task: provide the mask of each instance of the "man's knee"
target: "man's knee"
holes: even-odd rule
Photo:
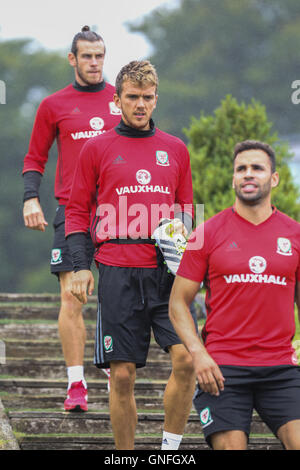
[[[82,312],[82,305],[71,293],[65,292],[65,293],[61,295],[61,313],[64,314],[71,316],[76,316],[81,314]]]
[[[212,446],[214,450],[247,450],[247,440],[248,442],[247,435],[242,431],[234,430],[230,431],[219,432],[212,434],[211,439]]]
[[[60,315],[77,316],[82,313],[82,305],[71,292],[71,279],[72,273],[67,272],[65,273],[60,273],[61,303]]]
[[[300,420],[293,420],[280,427],[277,433],[278,438],[280,439],[283,445],[286,450],[300,450]]]
[[[135,381],[136,375],[136,369],[135,364],[129,363],[113,362],[110,364],[111,374],[111,388],[114,392],[123,397],[127,396],[133,392],[134,388]]]
[[[183,345],[176,345],[171,348],[172,366],[173,372],[176,377],[180,378],[184,381],[191,381],[195,379],[195,375],[191,356],[188,352]]]

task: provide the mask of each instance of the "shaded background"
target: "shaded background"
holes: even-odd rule
[[[156,67],[160,78],[158,107],[155,113],[156,124],[163,130],[178,135],[190,146],[190,136],[183,129],[191,127],[191,117],[199,118],[202,113],[213,114],[227,95],[231,95],[240,102],[250,103],[253,98],[263,105],[269,121],[280,140],[286,142],[293,156],[288,163],[295,185],[300,185],[300,152],[299,109],[297,88],[292,88],[293,83],[300,78],[299,62],[300,30],[300,6],[298,0],[175,0],[168,3],[168,7],[152,8],[151,12],[137,19],[137,11],[128,9],[127,16],[123,18],[123,26],[131,38],[142,38],[146,47],[143,52],[132,49],[128,57],[122,52],[116,61],[120,66],[132,59],[149,58]],[[52,148],[41,188],[41,201],[49,226],[45,234],[24,229],[22,215],[23,182],[21,174],[24,156],[27,150],[36,108],[43,97],[67,85],[73,78],[73,72],[66,60],[67,46],[56,50],[40,45],[29,30],[26,39],[18,37],[9,39],[0,33],[0,78],[6,85],[6,104],[0,104],[0,147],[1,161],[0,184],[0,279],[2,292],[58,292],[57,279],[49,274],[50,249],[52,245],[52,221],[54,217],[56,202],[53,197],[56,160],[56,147]],[[101,21],[97,22],[97,14],[93,14],[93,28],[103,35],[109,52],[114,50],[102,30],[101,25],[108,24],[113,32],[116,44],[123,42],[112,16],[105,17],[101,11],[102,2],[98,2]],[[68,40],[85,24],[92,24],[84,16],[74,26]],[[109,81],[113,82],[117,70],[109,66],[105,70]],[[29,19],[34,12],[25,9],[23,14]],[[55,36],[58,26],[53,23],[51,35]],[[5,31],[5,22],[0,18],[0,27]],[[132,6],[137,2],[124,2]],[[161,2],[153,2],[154,7]]]

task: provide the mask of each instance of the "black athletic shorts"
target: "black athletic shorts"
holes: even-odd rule
[[[195,393],[193,402],[200,419],[204,435],[208,444],[211,446],[211,435],[217,432],[233,430],[242,430],[249,437],[253,410],[255,409],[264,422],[277,437],[278,428],[290,421],[300,419],[300,367],[296,366],[282,365],[284,366],[260,367],[219,366],[225,378],[224,389],[218,397],[204,392],[198,388]]]
[[[98,308],[96,334],[94,364],[100,368],[108,368],[111,361],[121,361],[135,363],[137,368],[145,367],[150,342],[152,329],[156,342],[167,352],[170,346],[181,343],[173,327],[168,314],[168,306],[170,293],[174,279],[172,274],[168,273],[165,265],[160,265],[156,268],[142,268],[110,266],[99,264]],[[197,329],[196,313],[193,309],[192,314]]]
[[[60,272],[73,272],[73,267],[72,262],[67,243],[65,236],[65,205],[60,205],[56,210],[56,215],[53,223],[54,231],[54,238],[53,245],[51,253],[51,259],[50,263],[51,269],[51,273],[58,276]],[[94,252],[94,246],[89,233],[88,232],[86,239],[86,246],[90,265],[92,264]]]

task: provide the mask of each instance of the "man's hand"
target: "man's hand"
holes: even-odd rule
[[[176,275],[172,288],[169,303],[169,316],[176,332],[182,341],[191,356],[195,373],[201,389],[205,392],[218,396],[224,389],[224,377],[218,365],[210,355],[201,340],[196,329],[190,310],[190,305],[200,288],[200,282],[195,281]]]
[[[87,293],[91,296],[94,289],[94,278],[92,272],[89,270],[81,270],[72,274],[71,288],[71,292],[81,303],[86,304],[87,302]]]
[[[221,371],[216,363],[203,347],[202,351],[192,355],[194,368],[200,387],[203,391],[211,394],[217,396],[219,395],[220,391],[224,390],[224,378]]]
[[[34,198],[24,201],[23,213],[24,221],[25,226],[33,230],[45,231],[45,226],[48,226],[48,224],[44,217],[44,215],[38,199],[39,198]]]
[[[170,235],[174,234],[174,233],[178,234],[182,234],[186,239],[188,235],[188,234],[187,230],[182,221],[181,220],[176,218],[177,219],[173,219],[170,224],[170,229],[169,226],[166,230],[166,232]]]

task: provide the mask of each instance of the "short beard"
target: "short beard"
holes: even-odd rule
[[[254,206],[259,205],[263,198],[262,198],[259,196],[256,197],[252,199],[248,199],[244,197],[237,193],[236,192],[236,197],[245,205],[250,206]]]
[[[141,124],[140,126],[133,123],[127,116],[122,109],[123,120],[125,120],[126,121],[128,126],[139,131],[145,130],[145,127],[149,127],[150,119],[146,125],[145,124]]]
[[[262,201],[268,197],[271,191],[271,182],[266,182],[263,186],[258,192],[258,193],[253,196],[250,195],[249,197],[245,196],[239,189],[235,188],[235,193],[237,198],[244,204],[250,206],[254,206],[259,205]]]
[[[78,66],[76,66],[76,70],[77,74],[84,84],[89,86],[90,85],[95,85],[101,82],[102,80],[102,79],[98,82],[96,83],[92,81],[89,81],[82,75],[80,70]]]

